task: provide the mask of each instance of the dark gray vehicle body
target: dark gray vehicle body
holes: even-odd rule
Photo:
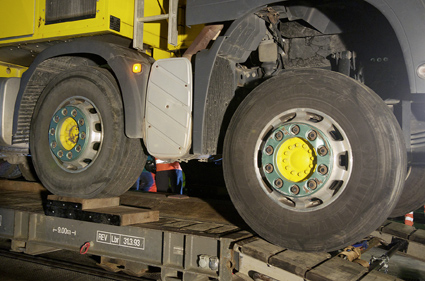
[[[261,19],[252,15],[263,7],[283,6],[288,21],[303,21],[322,34],[344,34],[346,28],[358,24],[356,15],[360,15],[366,18],[380,18],[375,21],[384,21],[393,34],[379,39],[382,43],[370,55],[372,61],[381,52],[383,57],[389,52],[400,61],[389,66],[393,76],[401,80],[393,83],[406,85],[395,91],[399,92],[386,97],[385,89],[379,90],[368,84],[385,100],[397,99],[394,111],[404,132],[408,153],[416,156],[409,160],[410,163],[424,164],[423,158],[424,152],[422,137],[411,142],[411,134],[421,135],[425,129],[423,119],[421,112],[414,114],[414,110],[422,111],[422,97],[414,94],[425,94],[425,80],[418,75],[418,68],[425,63],[425,37],[423,33],[425,29],[425,4],[423,0],[411,1],[388,0],[344,1],[298,1],[242,0],[219,1],[201,0],[187,0],[186,22],[188,25],[205,24],[214,24],[218,22],[228,22],[230,26],[224,35],[220,36],[209,50],[204,50],[198,53],[195,64],[195,70],[193,145],[193,152],[199,154],[214,154],[220,151],[220,140],[214,137],[224,130],[220,121],[226,118],[225,110],[219,110],[220,107],[227,107],[235,92],[235,71],[229,70],[237,64],[245,61],[250,52],[258,46],[263,30],[259,27]],[[344,16],[352,17],[351,21],[347,20],[342,26],[338,8],[347,5]],[[369,42],[363,38],[354,38],[365,47]],[[334,4],[335,9],[332,11],[322,8]],[[352,7],[358,8],[357,14],[349,12]],[[217,86],[217,78],[226,81]],[[370,72],[381,72],[381,69],[372,68]],[[306,39],[311,34],[305,34]],[[384,70],[381,75],[386,75]],[[367,10],[362,9],[367,6]]]
[[[413,1],[391,0],[364,0],[377,8],[384,15],[391,25],[395,32],[402,48],[403,53],[409,78],[410,88],[412,93],[425,93],[425,80],[419,78],[416,74],[418,67],[425,62],[425,54],[423,46],[425,46],[425,37],[423,32],[425,29],[425,22],[424,18],[425,10],[425,2],[422,0]],[[187,0],[187,6],[186,21],[187,25],[192,25],[204,23],[210,23],[235,20],[243,16],[251,10],[261,6],[279,2],[271,0],[234,0],[226,1],[194,0]],[[287,1],[281,2],[284,6],[287,3],[299,3],[300,6],[296,6],[291,10],[295,13],[297,8],[306,7],[309,9],[298,9],[304,13],[299,15],[301,18],[309,23],[314,27],[320,30],[323,25],[332,24],[331,19],[324,19],[320,13],[314,13],[314,7],[309,4],[303,6],[304,1]],[[310,1],[310,3],[318,2],[319,3],[324,1]]]

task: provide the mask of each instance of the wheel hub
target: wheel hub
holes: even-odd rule
[[[74,173],[83,171],[93,163],[98,156],[102,148],[103,138],[103,125],[101,115],[93,103],[88,98],[77,96],[65,100],[60,104],[51,118],[49,126],[48,139],[51,153],[58,166],[68,172]]]
[[[73,118],[67,117],[69,118],[64,119],[61,126],[60,127],[60,131],[59,135],[60,139],[60,142],[63,148],[69,151],[70,150],[75,147],[76,144],[78,140],[79,130],[77,123]]]
[[[296,198],[310,195],[321,189],[327,181],[332,171],[332,150],[326,137],[321,130],[310,124],[298,123],[287,123],[276,128],[270,135],[266,141],[262,150],[261,163],[264,174],[269,186],[286,196]]]
[[[317,162],[316,155],[310,143],[306,140],[302,138],[297,137],[291,138],[283,142],[280,146],[276,154],[276,162],[278,169],[283,176],[287,179],[293,182],[300,182],[304,180],[308,177],[314,172],[314,168]]]
[[[50,123],[49,138],[50,147],[53,154],[62,161],[72,161],[79,157],[82,152],[83,152],[87,142],[86,134],[87,130],[87,123],[84,121],[86,117],[80,110],[79,108],[69,105],[56,111]]]

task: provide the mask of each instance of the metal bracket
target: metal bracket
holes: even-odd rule
[[[168,14],[157,15],[155,16],[144,17],[144,0],[136,0],[135,3],[134,28],[133,41],[133,48],[140,50],[143,50],[143,38],[144,22],[152,22],[164,20],[168,20],[168,44],[175,46],[177,45],[178,33],[177,16],[178,4],[178,0],[169,0],[169,10]]]

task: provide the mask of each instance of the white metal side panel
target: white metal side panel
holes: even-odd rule
[[[145,116],[145,136],[144,141],[149,153],[154,156],[161,159],[176,159],[188,153],[191,145],[192,115],[192,73],[190,61],[185,58],[172,58],[157,61],[153,64],[149,80]]]

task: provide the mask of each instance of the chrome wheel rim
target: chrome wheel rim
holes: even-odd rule
[[[340,125],[331,117],[317,110],[305,108],[299,108],[286,111],[272,119],[261,132],[258,139],[254,156],[256,168],[256,175],[265,193],[283,207],[294,211],[305,212],[311,211],[326,207],[337,199],[342,193],[350,179],[353,163],[350,143],[346,134]]]
[[[96,159],[101,151],[103,140],[103,125],[101,116],[98,110],[92,101],[84,97],[73,97],[66,100],[59,105],[52,117],[49,125],[48,136],[50,152],[59,167],[68,172],[73,173],[78,173],[88,168]]]

